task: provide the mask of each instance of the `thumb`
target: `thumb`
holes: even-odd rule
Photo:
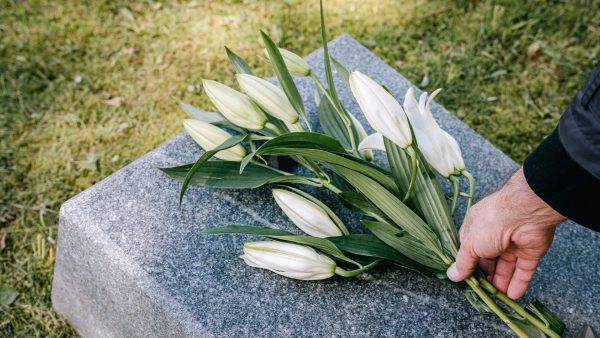
[[[456,262],[449,267],[447,271],[447,275],[449,279],[455,282],[458,282],[463,280],[470,276],[474,271],[479,261],[479,258],[469,246],[465,245],[467,243],[463,243],[460,248],[456,258]]]

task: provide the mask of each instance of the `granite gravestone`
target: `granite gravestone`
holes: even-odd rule
[[[311,282],[288,279],[267,271],[251,268],[238,259],[244,242],[256,238],[240,236],[199,237],[198,230],[225,224],[243,224],[269,226],[296,231],[273,201],[268,187],[252,190],[211,190],[199,187],[189,188],[182,206],[178,205],[179,183],[172,180],[156,168],[194,162],[202,151],[187,135],[182,134],[64,203],[61,209],[57,258],[52,296],[55,308],[83,336],[89,337],[332,336],[444,336],[511,336],[510,332],[497,318],[480,315],[469,305],[460,291],[442,283],[394,266],[384,266],[354,279],[334,278],[330,280]],[[573,335],[584,322],[600,328],[600,271],[597,265],[600,260],[600,235],[575,224],[566,223],[559,226],[554,244],[539,268],[527,296],[539,298],[567,322],[567,335]],[[467,166],[477,179],[479,198],[495,190],[518,165],[440,106],[434,102],[433,111],[441,126],[455,136],[462,146]],[[331,53],[350,69],[358,69],[385,84],[400,99],[412,84],[349,36],[342,36],[330,42]],[[296,78],[312,120],[316,119],[311,83],[306,79]],[[351,95],[338,78],[337,83],[343,103],[366,125]],[[316,74],[323,78],[322,51],[318,50],[306,58]],[[357,217],[344,211],[341,216],[352,228],[357,226]],[[330,195],[319,196],[338,211],[343,209]]]

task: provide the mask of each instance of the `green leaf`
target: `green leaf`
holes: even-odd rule
[[[333,170],[342,176],[380,210],[392,221],[399,227],[403,229],[409,234],[417,239],[429,249],[439,255],[442,255],[442,249],[439,241],[436,235],[426,223],[397,197],[375,180],[359,172],[345,168],[339,165],[330,165]]]
[[[320,16],[321,32],[324,60],[325,73],[328,85],[329,93],[333,101],[332,104],[336,107],[342,112],[342,106],[337,95],[333,78],[330,61],[330,56],[328,48],[328,42],[326,29],[324,17],[324,11],[323,4],[322,0],[320,0]]]
[[[176,99],[177,102],[182,109],[192,118],[203,122],[210,123],[223,122],[228,121],[222,115],[218,113],[208,112],[203,111],[188,103],[182,100]]]
[[[290,102],[298,114],[306,121],[307,119],[302,99],[294,82],[289,72],[281,54],[275,43],[273,41],[264,31],[261,31],[261,35],[265,44],[266,49],[269,55],[269,59],[282,88],[284,91]]]
[[[332,242],[327,239],[308,236],[301,236],[295,235],[286,231],[264,227],[231,225],[217,228],[207,229],[200,232],[201,235],[222,234],[239,234],[260,236],[282,241],[305,245],[312,247],[326,254],[348,263],[354,264],[362,268],[362,265],[354,260],[344,255]]]
[[[458,249],[458,235],[454,221],[451,216],[450,209],[445,197],[441,186],[437,178],[420,153],[418,157],[417,175],[414,189],[409,198],[408,203],[421,215],[425,221],[439,237],[445,250],[454,258]],[[411,177],[411,167],[409,155],[402,149],[384,137],[386,152],[394,178],[400,190],[402,197],[406,193]]]
[[[375,221],[363,220],[362,223],[377,237],[382,241],[405,256],[419,263],[438,271],[444,271],[448,268],[444,263],[435,253],[416,238],[412,236],[407,232],[386,223]]]
[[[270,183],[283,175],[270,167],[252,163],[248,165],[242,174],[239,173],[239,162],[227,161],[208,161],[198,168],[189,184],[194,184],[212,188],[235,189],[247,189],[256,188]],[[159,168],[175,180],[183,181],[193,164],[186,165],[169,168]]]
[[[476,293],[476,292],[469,288],[464,290],[463,293],[465,297],[469,302],[479,313],[484,314],[493,313],[493,312],[479,297]]]
[[[330,177],[331,177],[331,181],[333,184],[344,192],[356,192],[356,189],[351,185],[342,177],[336,173],[335,172],[331,172]]]
[[[314,185],[314,182],[311,181],[307,178],[303,176],[293,175],[281,175],[281,176],[273,178],[268,181],[269,184],[299,184]]]
[[[386,244],[372,234],[351,234],[351,235],[335,237],[328,237],[327,239],[334,243],[342,251],[352,254],[385,259],[395,264],[411,270],[427,274],[431,274],[433,270],[403,255]]]
[[[334,153],[318,149],[311,149],[281,148],[275,147],[264,152],[265,154],[272,155],[302,156],[309,159],[324,162],[331,167],[335,165],[347,168],[359,172],[372,178],[391,191],[396,192],[398,191],[394,182],[382,169],[363,160],[350,155],[344,154]],[[289,146],[295,146],[294,144]]]
[[[246,62],[239,56],[232,51],[227,47],[225,47],[227,55],[235,70],[237,74],[248,74],[253,75],[253,74],[250,68]]]
[[[338,194],[338,197],[346,204],[350,207],[360,212],[375,218],[385,217],[380,210],[376,208],[373,204],[360,193],[356,192],[343,192]]]
[[[345,149],[351,149],[352,147],[346,126],[340,116],[327,98],[323,97],[320,101],[319,105],[317,108],[319,123],[326,134],[338,140]]]
[[[545,306],[537,299],[534,299],[531,303],[527,305],[527,309],[537,317],[543,322],[547,324],[550,329],[562,336],[566,327],[564,322],[555,314]]]
[[[257,155],[266,154],[270,153],[271,150],[279,148],[305,148],[325,150],[331,152],[342,153],[346,153],[345,149],[340,144],[337,140],[329,136],[320,133],[308,132],[295,132],[291,133],[287,133],[276,137],[266,142],[259,147],[256,152]]]
[[[253,151],[244,157],[240,163],[239,172],[239,174],[242,174],[247,165],[251,162],[256,154],[256,151]]]
[[[180,195],[180,204],[191,180],[195,174],[198,169],[218,152],[232,147],[244,141],[249,138],[250,134],[241,134],[237,135],[234,135],[218,146],[211,150],[204,153],[190,169],[187,174],[182,184]]]
[[[337,72],[342,79],[344,83],[350,91],[349,78],[349,71],[340,63],[332,56],[330,55],[331,60]]]
[[[176,100],[180,106],[191,118],[218,126],[222,128],[230,129],[242,133],[246,131],[229,121],[219,113],[215,112],[207,112],[203,111],[184,101],[176,99]]]
[[[543,331],[527,321],[523,320],[520,320],[520,318],[515,318],[515,316],[510,315],[508,316],[517,319],[512,321],[515,325],[519,327],[526,335],[529,338],[547,338],[547,337],[543,332]]]
[[[15,301],[19,294],[19,292],[13,288],[7,285],[0,285],[0,305],[8,306],[10,305]]]

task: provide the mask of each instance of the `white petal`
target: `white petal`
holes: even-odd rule
[[[370,135],[363,139],[361,143],[358,146],[358,150],[361,151],[369,149],[380,150],[386,151],[385,150],[385,146],[383,138],[383,135],[379,133],[375,133]]]

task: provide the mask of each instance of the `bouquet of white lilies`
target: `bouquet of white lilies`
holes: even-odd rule
[[[190,183],[213,188],[244,189],[274,184],[273,195],[275,201],[288,217],[305,235],[297,235],[284,230],[254,226],[231,225],[205,230],[201,234],[244,234],[264,237],[271,240],[244,244],[242,259],[250,266],[269,270],[287,277],[304,280],[319,280],[338,276],[355,277],[386,261],[450,283],[462,289],[469,302],[480,312],[495,314],[520,337],[559,337],[565,327],[559,318],[536,300],[524,308],[500,292],[479,271],[462,283],[449,282],[445,271],[454,261],[459,245],[457,230],[452,215],[462,196],[470,207],[476,184],[465,166],[458,142],[440,127],[433,117],[429,106],[439,90],[417,97],[411,88],[407,92],[401,105],[384,86],[359,71],[348,72],[328,51],[326,33],[321,8],[321,26],[327,86],[318,79],[304,60],[292,52],[278,48],[269,36],[261,31],[266,55],[279,81],[280,87],[255,76],[243,59],[227,48],[227,53],[235,69],[241,92],[212,80],[203,80],[204,90],[219,112],[205,113],[184,102],[178,102],[192,118],[184,121],[185,130],[206,152],[194,163],[162,170],[174,178],[182,180],[181,199]],[[329,190],[346,205],[364,216],[365,231],[351,234],[336,213],[318,199],[298,187],[311,186]],[[315,84],[318,117],[322,133],[313,132],[307,119],[303,101],[290,74],[312,78]],[[364,128],[339,100],[332,76],[332,65],[351,91],[370,125],[377,132],[367,136]],[[270,159],[284,157],[296,162],[306,174],[294,174],[277,167]],[[389,168],[372,163],[374,150],[385,151]],[[448,180],[453,188],[452,194],[447,198],[438,179]],[[458,185],[462,176],[469,183],[469,191],[461,192]],[[214,156],[221,160],[208,161]]]

